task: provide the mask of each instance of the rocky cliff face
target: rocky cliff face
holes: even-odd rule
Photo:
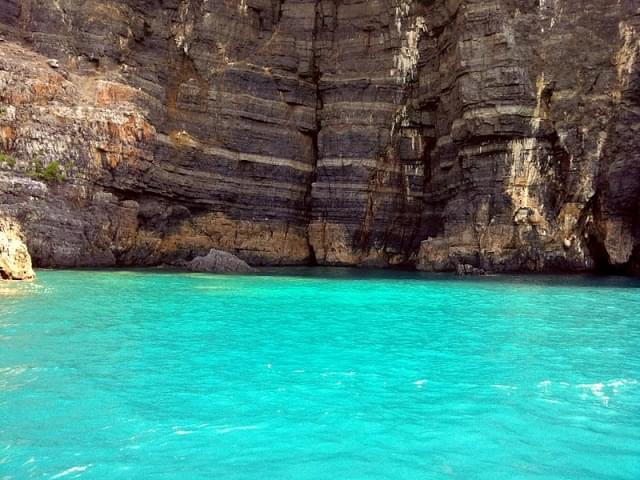
[[[51,2],[0,0],[0,162],[0,206],[23,224],[35,263],[42,266],[139,265],[182,262],[215,248],[230,251],[253,264],[415,265],[424,270],[450,270],[463,263],[494,271],[614,268],[631,271],[640,267],[640,136],[640,8],[635,0],[169,0],[58,0]]]
[[[24,244],[20,228],[15,222],[7,218],[0,216],[0,280],[29,280],[34,278],[34,274],[29,253],[25,244]]]

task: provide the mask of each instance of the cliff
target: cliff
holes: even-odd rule
[[[640,8],[635,0],[225,0],[58,0],[51,2],[0,0],[0,208],[21,222],[36,266],[150,265],[185,262],[214,248],[228,251],[253,264],[413,265],[425,270],[453,270],[460,263],[494,271],[609,270],[640,272]]]
[[[29,280],[34,278],[34,273],[32,269],[31,260],[28,250],[23,240],[19,226],[14,222],[7,218],[0,216],[0,280]]]

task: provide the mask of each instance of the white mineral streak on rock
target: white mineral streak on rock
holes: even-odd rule
[[[246,15],[248,11],[247,0],[240,0],[239,3],[238,8],[240,13],[244,15]]]
[[[408,106],[404,105],[397,110],[393,117],[391,127],[391,137],[392,139],[397,132],[400,127],[409,127],[409,121],[407,113],[407,107]]]
[[[544,71],[538,77],[536,82],[537,92],[537,103],[530,122],[531,132],[531,137],[514,139],[510,143],[511,168],[507,188],[507,192],[512,198],[515,218],[524,209],[533,209],[533,216],[541,220],[539,216],[542,212],[543,206],[531,188],[543,180],[539,167],[537,156],[538,141],[537,136],[544,118],[543,105],[543,96],[546,85]]]
[[[617,53],[616,58],[618,81],[620,91],[624,90],[628,86],[636,59],[640,50],[640,36],[633,26],[625,22],[621,22],[619,26],[619,34],[623,44]],[[617,92],[616,98],[620,100],[620,92]]]
[[[190,46],[188,40],[188,38],[192,35],[194,27],[193,22],[189,17],[191,4],[190,0],[184,0],[180,5],[178,13],[179,15],[179,22],[174,23],[172,26],[172,32],[176,46],[183,51],[185,55],[188,55]]]
[[[545,86],[545,75],[543,71],[538,77],[536,84],[537,92],[537,100],[536,105],[530,124],[534,134],[535,134],[539,131],[541,124],[541,119],[543,94]]]
[[[515,224],[523,225],[536,226],[540,235],[548,235],[548,225],[544,213],[544,203],[540,199],[535,188],[541,184],[543,177],[540,172],[537,162],[536,145],[538,139],[532,138],[516,139],[511,142],[513,161],[506,193],[510,195],[513,205],[513,220]]]
[[[560,4],[562,0],[539,0],[539,14],[541,18],[548,19],[550,29],[555,27],[555,26],[560,20],[563,13],[563,9]],[[544,26],[542,26],[540,31],[544,32]]]
[[[410,17],[411,1],[405,0],[397,0],[394,12],[396,30],[400,37],[401,43],[399,50],[394,56],[394,67],[391,72],[391,75],[396,78],[399,83],[406,83],[414,79],[417,72],[417,66],[419,58],[419,53],[418,46],[421,35],[427,31],[426,19],[422,16]]]
[[[535,151],[537,139],[532,137],[512,140],[510,144],[512,163],[509,181],[509,185],[507,190],[513,201],[514,211],[518,211],[522,208],[532,208],[537,205],[537,201],[532,196],[530,189],[531,186],[540,179],[540,173],[537,165],[535,161]]]

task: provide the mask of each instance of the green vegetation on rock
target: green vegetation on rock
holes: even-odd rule
[[[28,174],[33,178],[49,183],[58,183],[63,182],[66,178],[59,162],[55,161],[51,162],[45,166],[43,165],[42,160],[36,159],[32,164]]]
[[[5,165],[6,165],[11,168],[15,167],[16,163],[16,159],[10,155],[7,154],[3,152],[0,152],[0,164]]]

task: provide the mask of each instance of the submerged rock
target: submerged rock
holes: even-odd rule
[[[35,275],[32,269],[31,257],[26,246],[23,241],[21,231],[19,227],[16,223],[5,218],[0,217],[0,279],[11,280],[24,280],[33,279]]]
[[[195,258],[187,264],[187,268],[195,272],[226,273],[251,273],[255,271],[251,266],[241,259],[230,253],[212,248],[206,256],[200,256]]]

